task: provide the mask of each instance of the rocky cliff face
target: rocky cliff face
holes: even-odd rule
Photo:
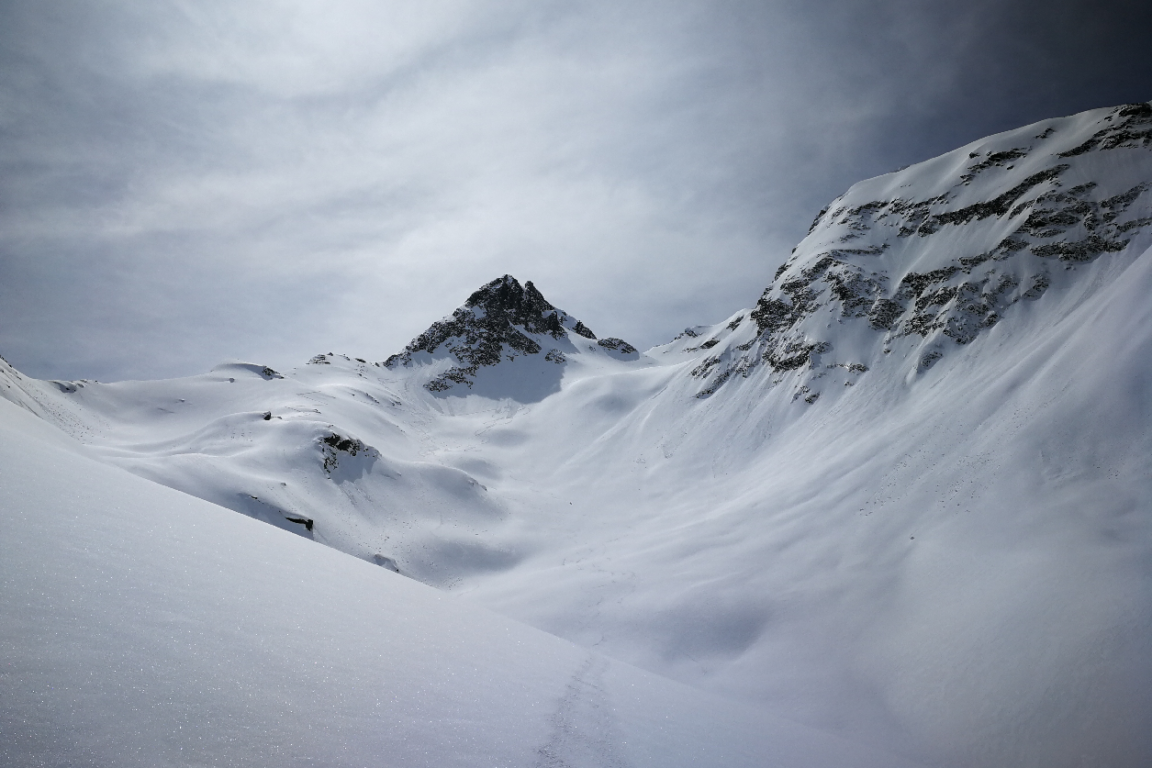
[[[777,384],[791,373],[797,396],[813,403],[820,393],[816,381],[838,368],[846,385],[871,367],[911,356],[920,370],[927,369],[956,346],[972,343],[1020,303],[1039,300],[1054,282],[1069,284],[1088,278],[1093,261],[1118,257],[1136,240],[1145,245],[1152,220],[1152,199],[1146,179],[1152,177],[1152,105],[1143,103],[1053,120],[995,136],[910,168],[857,184],[818,215],[809,232],[745,319],[753,328],[709,341],[715,348],[691,373],[703,382],[698,396],[708,396],[733,377],[766,367]]]
[[[562,365],[567,361],[566,354],[575,351],[570,336],[596,341],[599,347],[625,355],[635,355],[637,350],[622,340],[613,338],[600,339],[581,322],[549,303],[530,281],[521,285],[512,275],[504,275],[474,292],[451,316],[433,324],[399,353],[388,358],[383,364],[387,368],[409,367],[421,362],[429,362],[439,354],[449,356],[455,364],[423,386],[431,392],[444,392],[459,384],[471,388],[478,370],[518,357],[542,355],[546,362]]]

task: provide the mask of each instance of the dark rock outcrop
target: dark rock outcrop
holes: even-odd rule
[[[340,464],[340,453],[352,457],[362,454],[371,459],[379,458],[379,453],[376,449],[353,437],[345,436],[335,432],[331,432],[320,439],[320,446],[323,459],[322,464],[325,471],[329,476]]]

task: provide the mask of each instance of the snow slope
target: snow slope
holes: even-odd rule
[[[899,760],[635,670],[352,558],[97,462],[8,402],[0,402],[0,659],[0,762],[6,765],[235,766],[454,766],[827,765],[893,766]]]
[[[910,168],[859,183],[823,211],[756,305],[640,355],[619,340],[602,340],[527,283],[496,279],[383,364],[328,353],[291,372],[232,362],[200,377],[163,382],[35,382],[0,367],[0,393],[69,432],[101,460],[454,593],[609,656],[934,765],[1144,765],[1152,758],[1152,658],[1147,653],[1152,599],[1152,348],[1152,105],[1130,105],[1047,121],[986,139]]]

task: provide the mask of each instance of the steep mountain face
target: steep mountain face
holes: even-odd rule
[[[789,718],[886,746],[927,763],[958,766],[1144,764],[1152,757],[1152,665],[1144,639],[1152,619],[1152,410],[1152,106],[1130,105],[1045,122],[988,138],[912,167],[859,183],[825,209],[755,305],[641,354],[617,339],[604,339],[509,275],[493,281],[383,364],[328,353],[291,372],[234,362],[198,377],[165,382],[35,382],[0,363],[0,393],[75,436],[99,459],[478,602],[584,646],[708,690],[758,701]]]
[[[1152,143],[1152,104],[1135,104],[1039,124],[986,139],[908,169],[860,183],[819,213],[808,234],[752,309],[735,324],[748,326],[745,332],[713,336],[711,352],[691,372],[702,382],[697,396],[709,396],[733,376],[745,377],[763,365],[781,381],[781,374],[802,369],[806,375],[789,380],[797,396],[811,404],[831,384],[850,384],[871,367],[890,368],[909,358],[921,372],[951,352],[983,335],[1021,302],[1034,302],[1054,286],[1065,292],[1091,279],[1093,261],[1114,259],[1134,243],[1149,243],[1149,160]]]

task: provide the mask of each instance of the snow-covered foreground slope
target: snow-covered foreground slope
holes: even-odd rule
[[[1058,119],[995,136],[905,170],[859,183],[828,207],[755,306],[640,355],[620,339],[604,339],[512,277],[495,280],[383,364],[329,354],[283,374],[238,362],[186,380],[110,384],[36,382],[0,365],[0,394],[63,428],[102,460],[454,593],[611,657],[921,760],[944,765],[1146,765],[1152,755],[1152,439],[1152,106],[1134,105]]]
[[[0,764],[16,766],[589,766],[691,765],[888,766],[902,761],[636,670],[339,553],[90,460],[47,427],[5,401],[0,404]]]

